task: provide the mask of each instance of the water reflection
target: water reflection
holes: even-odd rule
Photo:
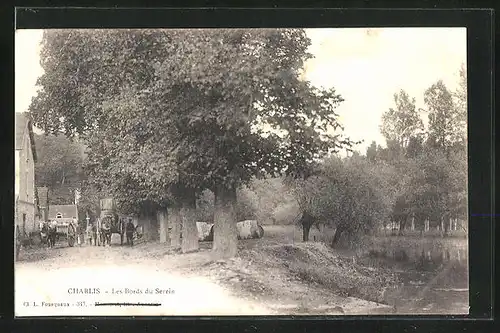
[[[448,240],[444,242],[438,239],[419,242],[412,240],[393,238],[373,246],[364,254],[365,262],[370,265],[385,267],[397,272],[402,282],[401,286],[394,286],[393,294],[388,303],[395,306],[399,303],[398,313],[412,312],[417,313],[468,313],[468,255],[467,242],[463,240]]]
[[[427,248],[424,246],[418,247],[420,248],[407,249],[399,247],[391,248],[384,246],[379,246],[369,250],[365,255],[371,258],[388,259],[397,262],[409,264],[420,270],[432,270],[439,266],[451,261],[455,261],[466,266],[468,263],[468,252],[467,248],[440,247],[436,248]]]

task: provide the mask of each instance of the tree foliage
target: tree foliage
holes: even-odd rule
[[[46,186],[52,188],[67,185],[74,185],[78,187],[81,177],[83,163],[82,146],[76,142],[71,141],[62,135],[57,136],[53,135],[35,135],[35,142],[38,159],[35,168],[35,175],[36,181],[39,186]]]
[[[438,149],[446,151],[456,142],[462,141],[464,138],[463,128],[464,124],[463,120],[463,110],[455,105],[452,94],[447,88],[442,81],[438,81],[425,91],[424,98],[426,106],[425,110],[428,114],[429,120],[428,136],[429,144]]]
[[[284,173],[298,177],[306,174],[315,160],[324,155],[350,145],[350,141],[340,136],[335,108],[343,100],[333,89],[321,90],[300,79],[300,72],[309,56],[306,51],[310,43],[303,29],[244,30],[234,29],[198,30],[137,30],[49,31],[44,34],[41,58],[45,73],[39,80],[42,90],[30,107],[36,124],[48,132],[63,131],[67,136],[83,135],[90,148],[88,170],[100,191],[111,193],[119,198],[122,206],[164,206],[174,203],[186,189],[197,192],[208,189],[228,200],[236,197],[219,192],[238,187],[263,174],[279,175]],[[231,205],[222,202],[218,207],[230,209]]]
[[[442,81],[437,82],[424,92],[424,100],[429,119],[429,124],[425,133],[411,136],[406,147],[397,154],[390,155],[391,150],[395,151],[397,147],[396,142],[401,141],[396,137],[387,142],[386,155],[381,157],[397,168],[397,176],[401,181],[399,185],[391,216],[394,221],[399,223],[401,232],[411,216],[422,229],[425,220],[429,220],[431,226],[443,226],[446,232],[450,218],[466,219],[466,210],[467,204],[466,195],[467,173],[466,134],[466,117],[467,113],[466,92],[466,73],[464,67],[460,70],[460,80],[458,90],[453,94],[449,91]]]
[[[395,109],[391,108],[383,114],[382,119],[381,132],[387,142],[396,142],[400,147],[407,148],[411,138],[422,132],[424,128],[423,123],[416,108],[416,102],[415,98],[411,98],[403,89],[399,93],[394,95]]]
[[[315,218],[314,224],[325,224],[337,229],[332,244],[336,245],[341,236],[346,237],[351,243],[361,236],[371,232],[385,220],[389,214],[391,202],[387,200],[390,196],[389,176],[385,174],[390,171],[382,166],[375,167],[369,163],[365,157],[355,156],[347,159],[331,158],[322,163],[319,174],[304,181],[295,182],[295,192],[302,210],[307,212]]]
[[[145,170],[142,166],[150,162],[135,158],[133,146],[151,143],[156,152],[161,144],[172,146],[184,155],[178,169],[183,171],[182,176],[188,184],[209,188],[217,181],[247,181],[263,169],[272,174],[284,171],[298,173],[307,168],[308,163],[328,151],[339,148],[344,141],[329,133],[339,128],[334,109],[342,99],[334,90],[321,91],[300,80],[298,74],[309,55],[305,52],[310,42],[302,29],[271,30],[218,30],[181,30],[60,31],[44,32],[42,62],[45,72],[38,82],[43,88],[31,106],[36,124],[48,132],[63,131],[68,135],[92,133],[98,143],[112,149],[101,137],[106,134],[114,144],[113,148],[131,153],[129,158],[138,161],[138,170]]]

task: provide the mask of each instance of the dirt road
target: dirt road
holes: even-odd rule
[[[208,247],[202,244],[200,252],[188,254],[176,254],[163,245],[156,243],[143,243],[132,248],[115,245],[108,247],[85,246],[72,248],[36,249],[23,252],[15,268],[15,306],[17,316],[45,315],[58,316],[76,316],[101,315],[110,316],[169,315],[263,315],[322,314],[335,315],[365,313],[375,313],[380,310],[387,311],[387,306],[351,297],[340,297],[332,292],[287,279],[273,278],[269,272],[256,272],[259,279],[272,283],[274,292],[259,290],[259,283],[248,276],[243,276],[225,268],[226,263],[213,261]],[[101,305],[95,303],[115,303]],[[242,261],[236,257],[236,262]]]
[[[207,278],[184,273],[180,270],[174,270],[167,260],[163,260],[163,266],[157,258],[144,258],[140,250],[117,247],[90,247],[58,248],[52,250],[40,249],[40,253],[25,253],[26,256],[46,256],[44,260],[17,262],[15,270],[15,293],[16,314],[25,316],[36,315],[80,316],[91,315],[208,315],[257,315],[273,314],[272,310],[251,301],[232,296],[229,291]],[[96,306],[96,302],[103,303],[156,303],[160,306],[131,306]]]

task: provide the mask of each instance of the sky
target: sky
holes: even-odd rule
[[[423,107],[423,94],[426,89],[439,80],[443,81],[449,89],[454,90],[460,80],[458,75],[461,65],[466,63],[466,28],[334,28],[330,29],[305,29],[311,41],[309,51],[314,57],[305,63],[305,78],[315,86],[329,88],[333,87],[345,100],[337,109],[341,123],[345,128],[344,134],[355,140],[364,140],[364,143],[358,146],[359,151],[364,152],[373,139],[384,146],[384,140],[379,130],[382,114],[393,106],[393,94],[403,89],[417,99],[417,107]],[[15,37],[15,112],[26,112],[37,91],[36,80],[44,72],[39,63],[40,44],[44,30],[17,30]]]

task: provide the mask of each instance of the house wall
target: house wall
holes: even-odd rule
[[[26,130],[26,134],[23,140],[22,150],[16,150],[16,180],[15,184],[16,190],[16,222],[22,232],[30,233],[31,232],[38,231],[39,227],[36,217],[35,192],[34,175],[34,163],[30,140],[28,133]]]
[[[19,194],[20,186],[20,164],[19,166],[20,160],[20,152],[21,151],[17,150],[15,152],[15,198],[17,198]]]

